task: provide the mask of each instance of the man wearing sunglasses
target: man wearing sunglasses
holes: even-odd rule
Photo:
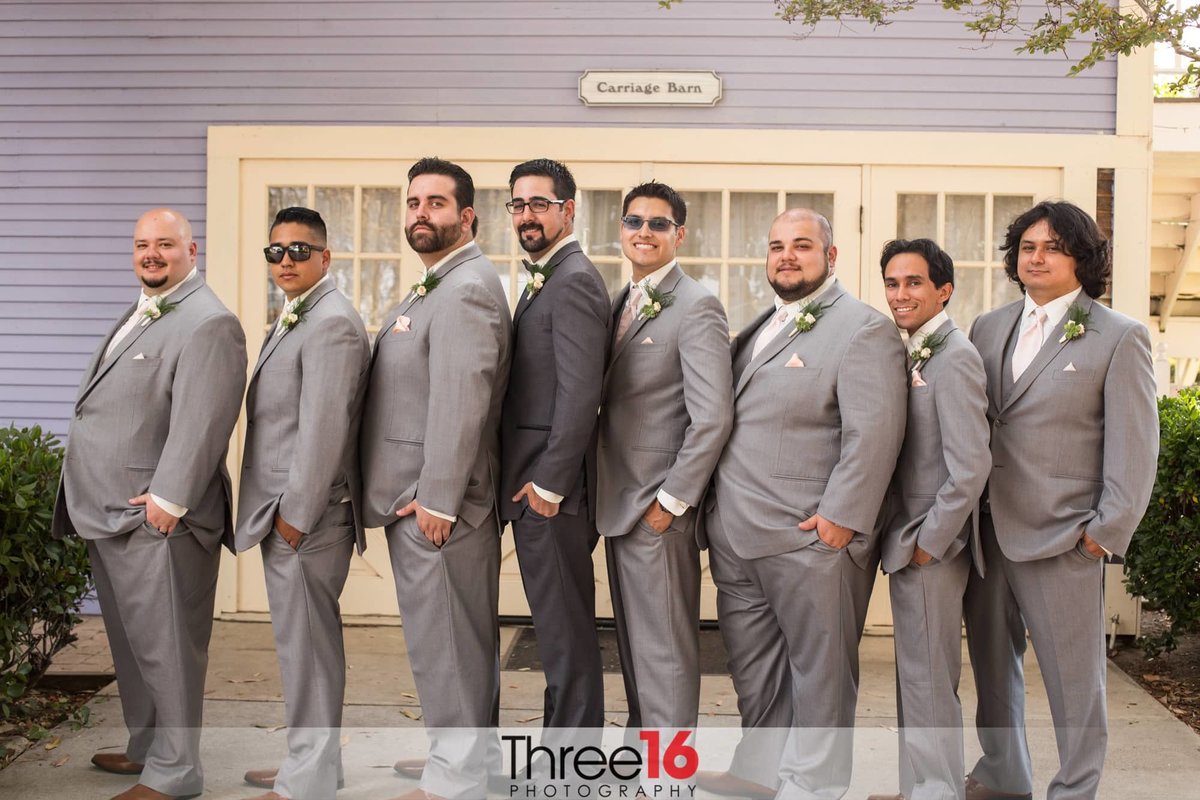
[[[698,784],[709,791],[745,798],[838,798],[849,786],[858,678],[858,648],[878,558],[876,519],[902,445],[907,403],[903,345],[893,321],[851,296],[834,276],[837,252],[827,218],[808,209],[790,209],[776,218],[769,232],[766,276],[776,294],[775,302],[738,336],[733,362],[736,425],[715,471],[713,502],[706,519],[711,571],[718,590],[718,611],[745,733],[727,773],[701,773]]]
[[[548,159],[538,159],[515,166],[510,177],[511,202],[507,204],[520,245],[529,254],[527,283],[514,312],[513,358],[502,420],[502,519],[511,522],[523,581],[531,611],[546,679],[543,726],[571,739],[568,729],[600,728],[604,725],[603,677],[595,619],[595,589],[592,556],[596,543],[596,473],[594,437],[608,343],[609,299],[603,280],[573,235],[576,183],[566,166]]]
[[[624,199],[621,238],[624,255],[632,264],[632,282],[617,295],[611,310],[615,332],[605,378],[599,437],[598,528],[606,540],[608,569],[629,710],[628,728],[687,729],[696,726],[699,700],[698,632],[700,576],[696,510],[732,424],[729,332],[721,302],[680,268],[675,256],[685,237],[686,206],[679,194],[665,184],[650,182],[634,188]]]
[[[96,753],[92,763],[103,771],[140,776],[137,785],[117,796],[122,800],[148,800],[197,795],[204,788],[199,749],[204,687],[221,543],[232,546],[231,487],[224,465],[228,441],[238,417],[245,382],[246,356],[242,325],[207,286],[196,269],[197,245],[186,217],[171,209],[154,209],[140,217],[133,234],[133,269],[143,288],[136,304],[131,304],[97,350],[84,374],[71,427],[52,527],[55,536],[77,535],[86,540],[113,658],[129,738],[123,753]]]
[[[430,743],[429,755],[424,764],[402,761],[395,768],[404,774],[421,773],[421,786],[404,796],[408,800],[484,797],[486,790],[488,744],[497,742],[483,732],[495,723],[499,690],[497,613],[500,553],[498,502],[500,416],[510,364],[511,330],[508,301],[495,267],[473,242],[474,188],[471,176],[457,164],[427,157],[409,169],[404,234],[426,269],[421,278],[386,316],[376,340],[360,439],[366,525],[385,527],[409,657]]]
[[[359,315],[328,274],[331,259],[325,222],[315,210],[297,207],[281,209],[275,217],[264,252],[271,277],[287,298],[265,339],[249,382],[246,400],[247,423],[235,545],[240,552],[260,545],[273,627],[283,682],[289,753],[278,770],[250,770],[244,778],[252,785],[272,789],[255,800],[333,800],[341,776],[340,729],[345,680],[345,662],[339,602],[354,546],[365,547],[359,499],[360,484],[355,447],[369,357],[369,340]]]

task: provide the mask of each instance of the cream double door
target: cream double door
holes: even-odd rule
[[[653,178],[676,187],[689,203],[688,232],[679,257],[684,268],[723,300],[734,333],[773,301],[764,269],[768,228],[774,216],[786,207],[813,206],[831,218],[839,251],[839,274],[852,291],[860,290],[860,205],[863,173],[859,167],[693,163],[602,162],[568,159],[579,186],[576,234],[614,292],[628,282],[631,268],[621,255],[619,230],[622,196],[634,185]],[[399,301],[423,269],[415,253],[407,246],[402,233],[407,167],[421,154],[413,152],[412,158],[364,159],[247,159],[240,165],[239,312],[246,328],[252,365],[259,346],[280,305],[260,255],[269,223],[278,208],[300,204],[320,210],[329,225],[333,277],[342,291],[353,300],[373,335],[387,309]],[[504,204],[509,199],[507,180],[513,161],[459,160],[474,178],[480,229],[476,240],[498,269],[514,307],[524,284],[521,256]],[[347,615],[396,615],[397,610],[384,532],[372,530],[366,555],[356,557],[341,601]],[[256,549],[237,557],[236,611],[267,611],[261,560]],[[529,615],[510,531],[502,537],[501,615]],[[598,617],[612,616],[602,543],[595,554]],[[715,593],[705,564],[701,615],[715,620]]]

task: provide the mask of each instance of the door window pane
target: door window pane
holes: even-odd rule
[[[268,187],[268,217],[266,221],[266,230],[268,230],[277,213],[284,208],[307,205],[307,188],[303,186]]]
[[[764,193],[730,192],[730,238],[728,251],[730,258],[758,258],[765,259],[770,224],[777,214],[778,193]]]
[[[361,244],[363,252],[374,253],[400,253],[404,239],[403,229],[405,214],[405,192],[399,188],[363,188],[362,193],[362,229]]]
[[[798,208],[807,208],[815,211],[826,217],[836,234],[837,224],[834,218],[834,194],[827,193],[791,192],[787,194],[785,200],[785,208],[789,209]]]
[[[971,322],[979,315],[988,309],[985,298],[985,280],[988,270],[976,267],[955,267],[955,288],[949,305],[948,312],[962,330],[969,330]]]
[[[679,257],[721,258],[722,204],[722,196],[719,192],[683,192],[687,204],[686,238],[678,251]]]
[[[329,273],[337,289],[348,298],[354,298],[354,272],[352,259],[332,259]]]
[[[929,238],[937,240],[937,194],[898,194],[897,199],[897,237],[901,239]]]
[[[622,253],[619,235],[622,197],[620,191],[598,190],[582,190],[577,208],[575,232],[585,253],[592,257],[607,256],[620,257]]]
[[[993,259],[1000,261],[1003,257],[1003,253],[1000,248],[1004,241],[1008,226],[1014,219],[1033,205],[1033,197],[1028,195],[1012,196],[998,195],[993,198]]]
[[[316,187],[315,193],[314,208],[322,217],[326,224],[328,235],[327,247],[336,252],[354,252],[354,188],[334,187]]]
[[[1019,287],[1009,279],[1004,268],[991,268],[992,282],[992,307],[995,308],[1023,297]]]
[[[729,269],[729,299],[727,305],[727,312],[731,332],[737,332],[741,330],[760,313],[773,305],[775,294],[767,279],[765,266],[761,263],[752,265],[732,265]]]
[[[376,329],[381,325],[386,311],[399,302],[400,296],[398,281],[400,261],[390,260],[364,260],[361,265],[361,294],[358,304],[358,310],[367,326]]]
[[[720,297],[720,279],[721,269],[719,265],[712,264],[708,265],[686,264],[681,266],[683,271],[697,281],[715,296]]]
[[[984,260],[985,244],[985,197],[981,195],[947,195],[946,200],[945,243],[944,247],[955,261],[980,261]]]
[[[482,251],[490,256],[504,256],[506,268],[511,254],[511,244],[513,237],[511,216],[505,207],[511,196],[509,189],[476,189],[474,209],[480,225],[475,239]]]

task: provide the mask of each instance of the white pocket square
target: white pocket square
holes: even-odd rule
[[[145,356],[144,353],[139,352],[137,355],[133,356],[132,360],[145,360]]]
[[[394,333],[407,332],[411,330],[411,320],[408,316],[401,315],[397,319],[392,331]]]
[[[785,364],[785,367],[790,368],[800,368],[805,367],[804,362],[800,359],[796,353],[793,353],[790,358]]]
[[[642,340],[641,344],[652,344],[654,343],[651,337],[647,336],[644,340]]]
[[[1077,371],[1075,367],[1072,362],[1069,362],[1063,370],[1065,372],[1073,372]]]

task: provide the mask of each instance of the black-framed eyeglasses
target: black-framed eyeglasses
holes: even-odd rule
[[[552,205],[562,206],[567,200],[553,200],[541,197],[533,197],[528,200],[520,199],[513,200],[505,204],[506,209],[513,215],[517,215],[523,213],[527,208],[536,213],[543,213],[549,210]]]
[[[672,226],[679,227],[677,223],[670,219],[665,217],[657,217],[647,218],[637,215],[626,215],[621,218],[621,223],[627,230],[634,231],[640,231],[644,224],[648,225],[651,231],[660,233],[669,231]]]
[[[267,262],[274,264],[281,263],[286,252],[293,262],[303,262],[309,260],[313,252],[323,252],[326,248],[322,245],[314,245],[303,242],[294,242],[286,246],[278,244],[272,244],[262,249]]]

